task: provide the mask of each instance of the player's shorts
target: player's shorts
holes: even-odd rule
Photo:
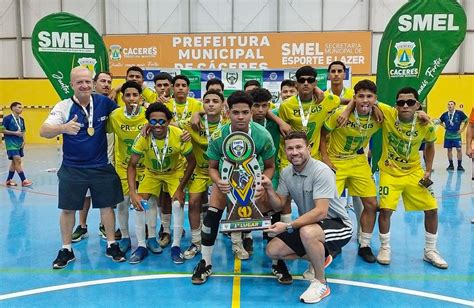
[[[205,173],[196,168],[188,182],[187,186],[188,188],[188,192],[191,193],[200,193],[205,192],[207,191],[209,186],[213,183],[208,174]]]
[[[124,195],[128,195],[129,193],[128,181],[127,176],[127,167],[124,166],[118,163],[115,167],[117,173],[120,179]],[[138,168],[137,166],[136,173],[136,181],[140,183],[143,180],[144,176],[144,172],[145,168]]]
[[[326,247],[329,251],[326,252],[326,254],[333,252],[340,251],[350,240],[352,236],[352,227],[346,225],[340,218],[335,219],[331,219],[327,218],[317,223],[323,230],[325,234],[325,239]],[[306,255],[306,251],[300,237],[300,229],[295,229],[291,234],[286,231],[277,235],[278,238],[280,239],[289,247],[299,256],[302,257]]]
[[[422,142],[420,146],[419,151],[424,151],[426,146],[426,142]]]
[[[365,155],[358,155],[350,159],[340,159],[333,157],[329,158],[336,168],[336,182],[339,195],[343,194],[344,188],[348,188],[349,195],[363,197],[376,197],[376,187],[372,172]]]
[[[113,166],[109,164],[105,166],[97,168],[85,168],[69,167],[62,165],[57,174],[59,181],[59,197],[58,208],[66,210],[82,210],[88,188],[91,195],[93,208],[100,208],[113,207],[117,204],[123,201],[123,193],[120,180]]]
[[[418,184],[425,174],[422,168],[403,176],[393,176],[385,172],[380,172],[380,185],[379,189],[380,201],[380,208],[385,209],[396,210],[401,195],[403,200],[405,211],[426,211],[438,208],[432,187],[426,188]]]
[[[461,148],[462,146],[461,139],[445,139],[444,142],[444,148],[448,149],[455,148]]]
[[[24,157],[24,153],[23,148],[19,148],[21,149],[11,150],[7,150],[7,156],[9,160],[13,160],[14,156],[17,156]]]
[[[151,171],[147,168],[145,168],[143,180],[140,183],[138,189],[138,193],[145,193],[150,194],[155,196],[159,196],[161,191],[165,191],[169,193],[172,198],[180,184],[180,180],[183,175],[183,170],[176,171],[175,173],[165,174],[158,174]]]

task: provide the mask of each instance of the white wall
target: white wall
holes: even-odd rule
[[[188,33],[207,32],[260,32],[295,31],[373,30],[372,73],[376,72],[376,58],[382,33],[390,18],[407,0],[0,0],[0,78],[16,78],[22,75],[26,78],[45,77],[31,52],[31,34],[36,22],[50,13],[64,11],[77,15],[87,20],[102,34]],[[468,18],[468,32],[464,45],[464,53],[457,51],[444,69],[444,73],[474,72],[474,0],[462,0]],[[17,36],[21,29],[23,53],[19,52]],[[17,20],[17,9],[20,9],[21,21]]]

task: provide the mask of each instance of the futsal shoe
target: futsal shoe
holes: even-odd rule
[[[378,253],[377,258],[377,262],[380,264],[385,265],[389,265],[391,261],[391,251],[390,247],[381,247]]]
[[[202,259],[196,266],[194,269],[192,277],[192,282],[193,284],[198,285],[202,284],[206,282],[208,277],[212,274],[212,265],[206,265],[206,261]]]
[[[161,235],[159,240],[158,241],[159,245],[163,248],[164,248],[170,244],[171,238],[170,234],[165,232],[164,231]]]
[[[449,165],[446,169],[448,171],[454,171],[454,166],[453,165]]]
[[[87,225],[84,229],[81,225],[78,225],[72,235],[72,242],[76,243],[77,242],[82,241],[80,240],[84,239],[88,237]]]
[[[184,258],[187,260],[194,258],[201,250],[201,246],[200,243],[194,244],[196,243],[192,243],[188,249],[184,251]]]
[[[427,262],[432,264],[434,266],[441,269],[447,269],[448,267],[448,263],[441,257],[440,253],[436,250],[428,250],[424,249],[424,255],[423,260]]]
[[[17,183],[13,180],[7,180],[6,182],[6,186],[17,186]]]
[[[162,253],[163,249],[162,248],[157,241],[155,237],[151,238],[148,238],[146,242],[146,245],[149,250],[153,253],[155,254],[159,254]]]
[[[34,184],[33,183],[31,180],[25,179],[26,180],[22,181],[22,186],[24,187],[28,187]]]
[[[53,269],[61,269],[66,267],[69,263],[74,261],[75,259],[74,252],[73,254],[72,248],[70,252],[67,248],[60,249],[57,257],[53,262]]]
[[[232,250],[235,257],[241,260],[245,260],[249,259],[250,256],[248,252],[244,249],[243,244],[242,242],[238,243],[232,243]]]
[[[130,264],[136,264],[140,263],[148,256],[148,252],[147,248],[140,246],[132,253],[132,254],[129,261]]]
[[[457,167],[457,171],[462,172],[466,171],[465,170],[462,165],[460,165]]]
[[[306,291],[300,296],[300,301],[304,303],[317,303],[321,301],[321,300],[329,295],[330,295],[330,289],[327,285],[322,283],[319,280],[315,279],[311,281],[310,285]]]
[[[367,246],[368,247],[360,247],[358,251],[358,255],[362,257],[363,260],[369,263],[374,263],[376,262],[376,258],[373,254],[371,248]]]
[[[291,275],[288,270],[287,266],[283,260],[278,260],[276,265],[272,265],[272,271],[273,275],[275,275],[277,279],[280,284],[288,285],[292,283],[293,279]]]
[[[121,262],[125,261],[124,253],[121,251],[118,243],[114,242],[106,250],[106,256],[111,258],[114,262]]]
[[[183,253],[180,247],[178,246],[175,246],[171,247],[171,255],[172,261],[176,264],[180,264],[184,263],[185,260],[184,259]]]
[[[124,254],[130,250],[131,248],[131,239],[129,238],[122,238],[119,242],[119,247],[123,254]]]

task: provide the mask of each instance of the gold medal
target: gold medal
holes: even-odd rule
[[[95,132],[95,129],[92,127],[88,127],[87,130],[88,135],[93,136]]]

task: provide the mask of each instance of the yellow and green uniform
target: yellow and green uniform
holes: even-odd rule
[[[143,89],[141,94],[142,98],[142,104],[145,103],[145,102],[150,104],[156,102],[157,98],[157,93],[152,89],[148,87],[147,87]],[[123,107],[126,105],[125,104],[122,97],[123,97],[122,91],[117,94],[116,100],[117,104],[121,107]]]
[[[190,118],[193,113],[203,111],[203,106],[201,102],[196,99],[188,97],[186,100],[188,105],[186,108],[186,103],[177,103],[174,98],[172,98],[164,104],[170,110],[173,115],[173,121],[177,123]],[[186,110],[186,114],[184,116],[183,114]],[[176,106],[176,112],[174,111]]]
[[[412,131],[413,120],[409,123],[405,123],[398,120],[398,113],[397,109],[381,103],[379,103],[379,107],[384,116],[384,121],[382,125],[382,154],[379,162],[380,176],[380,186],[379,191],[381,208],[396,210],[399,198],[401,193],[404,202],[405,210],[410,211],[417,210],[424,211],[437,208],[437,204],[432,190],[421,186],[418,183],[423,177],[425,173],[421,164],[419,152],[420,145],[424,141],[431,143],[436,142],[435,126],[431,123],[424,125],[420,123],[415,113],[415,124]]]
[[[208,187],[212,185],[212,181],[209,176],[209,169],[208,158],[206,154],[208,146],[208,140],[203,117],[201,117],[201,129],[197,131],[191,128],[190,120],[188,119],[179,123],[181,128],[188,131],[190,133],[192,140],[193,153],[196,159],[196,167],[188,183],[188,189],[190,193],[198,193],[206,191]],[[228,120],[223,119],[218,122],[208,122],[209,128],[209,134],[212,135],[215,131],[228,122]]]
[[[308,102],[302,102],[302,106],[305,117],[310,110],[307,128],[307,135],[309,143],[311,147],[311,156],[316,159],[320,159],[319,147],[320,137],[320,131],[329,113],[330,113],[339,106],[340,102],[339,96],[331,95],[326,95],[321,103],[316,104],[312,101]],[[300,109],[298,101],[298,96],[292,96],[281,105],[279,111],[279,117],[291,126],[293,130],[303,130],[302,119],[300,115]],[[289,164],[284,151],[280,153],[280,171]]]
[[[376,187],[372,175],[371,169],[368,163],[367,158],[364,154],[358,154],[358,150],[366,147],[372,135],[381,128],[381,124],[376,122],[372,115],[370,120],[368,116],[359,116],[359,121],[357,121],[354,113],[350,114],[346,127],[338,127],[337,120],[346,107],[340,107],[325,121],[324,126],[330,133],[328,148],[328,157],[336,168],[336,182],[339,194],[341,194],[346,186],[349,190],[349,194],[354,196],[367,197],[376,196]]]
[[[116,171],[121,180],[124,195],[128,195],[129,192],[127,178],[127,169],[131,154],[131,149],[136,138],[139,135],[142,128],[147,122],[145,115],[145,107],[139,107],[137,115],[130,116],[126,115],[126,111],[125,107],[114,109],[111,114],[107,123],[107,132],[114,133],[115,139],[114,145],[115,165]],[[144,169],[143,161],[141,158],[137,166],[137,181],[141,181],[143,177]]]
[[[173,196],[179,186],[179,182],[184,173],[182,161],[182,157],[191,153],[193,149],[191,142],[184,142],[181,140],[182,130],[174,126],[168,125],[168,147],[162,165],[155,153],[152,143],[152,135],[145,136],[139,135],[133,144],[131,152],[140,155],[143,159],[145,167],[144,178],[138,189],[138,193],[148,193],[159,197],[162,186]],[[155,139],[158,150],[161,154],[165,145],[165,139]]]
[[[353,98],[354,94],[354,90],[351,88],[346,88],[344,87],[342,92],[340,96],[338,97],[345,99],[349,99],[349,100]],[[324,92],[325,95],[334,95],[331,89],[331,87]]]

